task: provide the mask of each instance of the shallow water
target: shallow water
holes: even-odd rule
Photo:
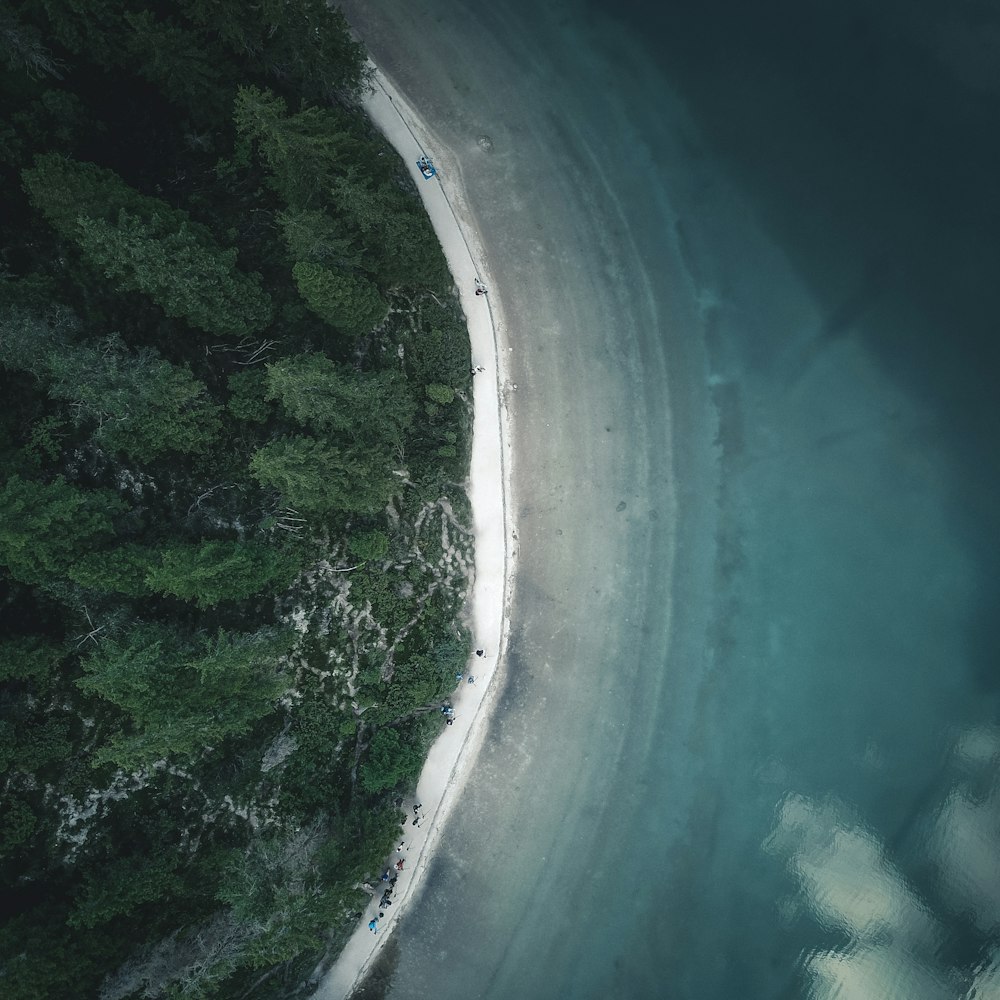
[[[1000,917],[1000,722],[997,711],[997,412],[998,137],[1000,20],[985,3],[812,3],[586,4],[497,0],[486,8],[451,0],[353,0],[343,6],[376,56],[454,153],[481,231],[511,335],[519,563],[508,688],[472,780],[446,831],[442,848],[372,991],[394,998],[698,997],[933,998],[996,995],[995,943]]]

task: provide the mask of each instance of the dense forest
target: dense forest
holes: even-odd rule
[[[0,899],[0,993],[8,1000],[152,997],[291,997],[307,991],[310,972],[341,945],[399,829],[398,796],[411,785],[444,717],[436,710],[467,658],[469,638],[460,622],[472,562],[465,485],[470,424],[468,339],[452,280],[404,165],[357,108],[366,83],[364,54],[323,0],[3,0],[0,7]]]

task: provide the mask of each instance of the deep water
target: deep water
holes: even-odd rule
[[[383,975],[388,997],[597,998],[923,1000],[1000,995],[1000,766],[998,574],[1000,459],[996,380],[1000,351],[1000,12],[988,2],[730,2],[604,4],[369,0],[344,7],[374,52],[457,155],[512,332],[520,562],[508,688],[476,773]],[[482,133],[495,141],[488,157],[475,143]]]

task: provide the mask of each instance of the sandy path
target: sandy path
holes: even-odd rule
[[[475,676],[475,684],[462,683],[452,697],[455,719],[433,746],[418,781],[416,802],[422,804],[420,826],[409,823],[401,835],[402,849],[391,860],[403,859],[392,905],[386,908],[374,935],[367,926],[378,915],[380,886],[336,963],[328,970],[315,995],[326,1000],[346,998],[368,970],[387,937],[417,891],[445,821],[470,770],[483,739],[489,714],[501,686],[499,678],[507,639],[512,557],[517,549],[510,514],[510,434],[505,395],[516,388],[506,377],[505,355],[508,351],[497,293],[492,286],[472,216],[465,201],[456,160],[438,143],[390,82],[376,68],[373,93],[363,102],[366,112],[401,155],[414,179],[457,284],[470,335],[473,366],[483,368],[473,379],[474,413],[470,490],[476,554],[471,609],[474,644],[486,654],[480,658],[472,651],[466,673]],[[431,180],[424,180],[415,163],[424,154],[432,159],[439,173]],[[490,294],[476,296],[476,278],[482,279]],[[412,817],[412,801],[403,806]]]

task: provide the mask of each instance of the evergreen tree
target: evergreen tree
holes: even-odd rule
[[[72,486],[61,476],[47,484],[22,478],[16,474],[9,478],[0,492],[0,561],[15,578],[26,583],[40,583],[63,577],[80,552],[100,536],[112,531],[111,517],[126,507],[119,499],[107,491],[83,491]]]
[[[262,329],[270,320],[270,302],[256,280],[240,273],[235,266],[237,251],[204,246],[187,222],[182,222],[176,230],[163,232],[156,217],[147,222],[122,210],[114,224],[98,219],[81,218],[78,222],[77,242],[87,259],[121,290],[145,292],[169,316],[183,319],[202,330],[220,335],[243,335]]]
[[[395,787],[416,776],[422,762],[422,757],[418,749],[410,744],[393,728],[381,728],[375,734],[369,746],[366,758],[359,770],[361,783],[365,790],[372,793]]]
[[[265,327],[270,320],[271,304],[258,279],[241,273],[236,267],[236,250],[219,248],[206,228],[191,222],[186,213],[131,189],[117,174],[89,163],[80,163],[55,154],[36,156],[34,167],[21,172],[30,199],[59,233],[79,246],[84,256],[121,290],[142,292],[152,298],[168,316],[184,319],[194,326],[220,335],[250,333]]]
[[[438,240],[426,217],[416,213],[412,202],[397,185],[387,182],[376,185],[370,178],[354,173],[342,173],[332,178],[328,192],[333,205],[340,216],[363,237],[363,244],[373,260],[380,283],[391,285],[404,284],[437,287],[450,282],[446,262]]]
[[[386,451],[399,444],[412,419],[414,406],[404,381],[395,373],[357,374],[340,368],[322,354],[308,354],[287,358],[267,366],[268,397],[279,400],[284,411],[302,425],[321,431],[331,431],[350,441],[384,445]]]
[[[217,34],[231,51],[262,66],[276,79],[289,82],[306,97],[328,99],[338,92],[355,93],[366,75],[364,49],[350,37],[350,32],[342,13],[323,0],[262,0],[252,5],[221,4],[212,0],[181,0],[181,6],[191,20]]]
[[[307,107],[294,114],[289,114],[285,101],[273,92],[252,86],[238,88],[234,116],[237,131],[243,143],[255,145],[261,161],[269,171],[274,188],[287,204],[295,209],[303,209],[315,204],[340,170],[355,142],[345,133],[333,111],[316,107]]]
[[[132,543],[118,546],[113,549],[88,553],[70,565],[67,571],[69,578],[84,588],[110,594],[116,593],[132,597],[140,597],[150,594],[150,586],[145,582],[151,566],[159,552],[140,545]]]
[[[388,467],[379,463],[369,454],[354,450],[344,451],[310,436],[283,437],[257,450],[251,461],[251,472],[261,483],[276,488],[286,503],[301,512],[321,515],[335,511],[374,512],[383,508],[398,487],[399,482]]]
[[[176,894],[182,886],[182,881],[175,872],[179,858],[161,855],[140,854],[115,859],[98,869],[88,871],[84,878],[83,889],[67,922],[73,928],[91,928],[110,921],[116,917],[134,912],[142,904],[167,899]]]
[[[221,83],[222,76],[218,60],[193,32],[180,25],[172,18],[159,19],[149,10],[124,13],[124,20],[130,29],[127,46],[123,54],[145,79],[156,85],[168,99],[181,105],[201,121],[217,121],[225,92]]]
[[[38,686],[44,686],[57,667],[65,652],[60,645],[48,641],[38,636],[23,636],[0,641],[0,683],[14,680],[29,681]]]
[[[383,321],[388,313],[388,307],[375,285],[360,275],[339,272],[309,262],[297,262],[292,271],[298,290],[311,310],[333,328],[354,335],[366,334]]]
[[[211,607],[225,600],[243,600],[269,587],[282,591],[287,587],[298,568],[298,560],[292,555],[259,542],[247,541],[204,541],[194,544],[174,544],[163,550],[159,563],[150,567],[145,582],[151,590],[193,601],[201,608]]]
[[[112,336],[99,345],[81,345],[48,354],[47,367],[51,380],[49,396],[69,402],[76,422],[97,425],[93,436],[106,448],[140,458],[168,451],[191,452],[205,451],[220,428],[219,407],[210,401],[205,386],[194,378],[189,370],[170,364],[148,348],[131,354],[119,338]]]
[[[112,761],[125,768],[137,767],[165,757],[189,757],[225,738],[246,732],[255,721],[269,712],[290,681],[279,669],[279,662],[290,646],[289,634],[266,630],[253,634],[231,634],[220,631],[215,637],[198,636],[185,640],[173,629],[155,625],[139,625],[121,639],[107,639],[83,661],[85,676],[77,682],[82,689],[117,705],[130,723],[95,755],[95,762]]]
[[[344,226],[324,211],[303,209],[280,212],[277,217],[284,239],[293,260],[322,265],[333,265],[341,268],[356,269],[362,266],[362,255]]]

